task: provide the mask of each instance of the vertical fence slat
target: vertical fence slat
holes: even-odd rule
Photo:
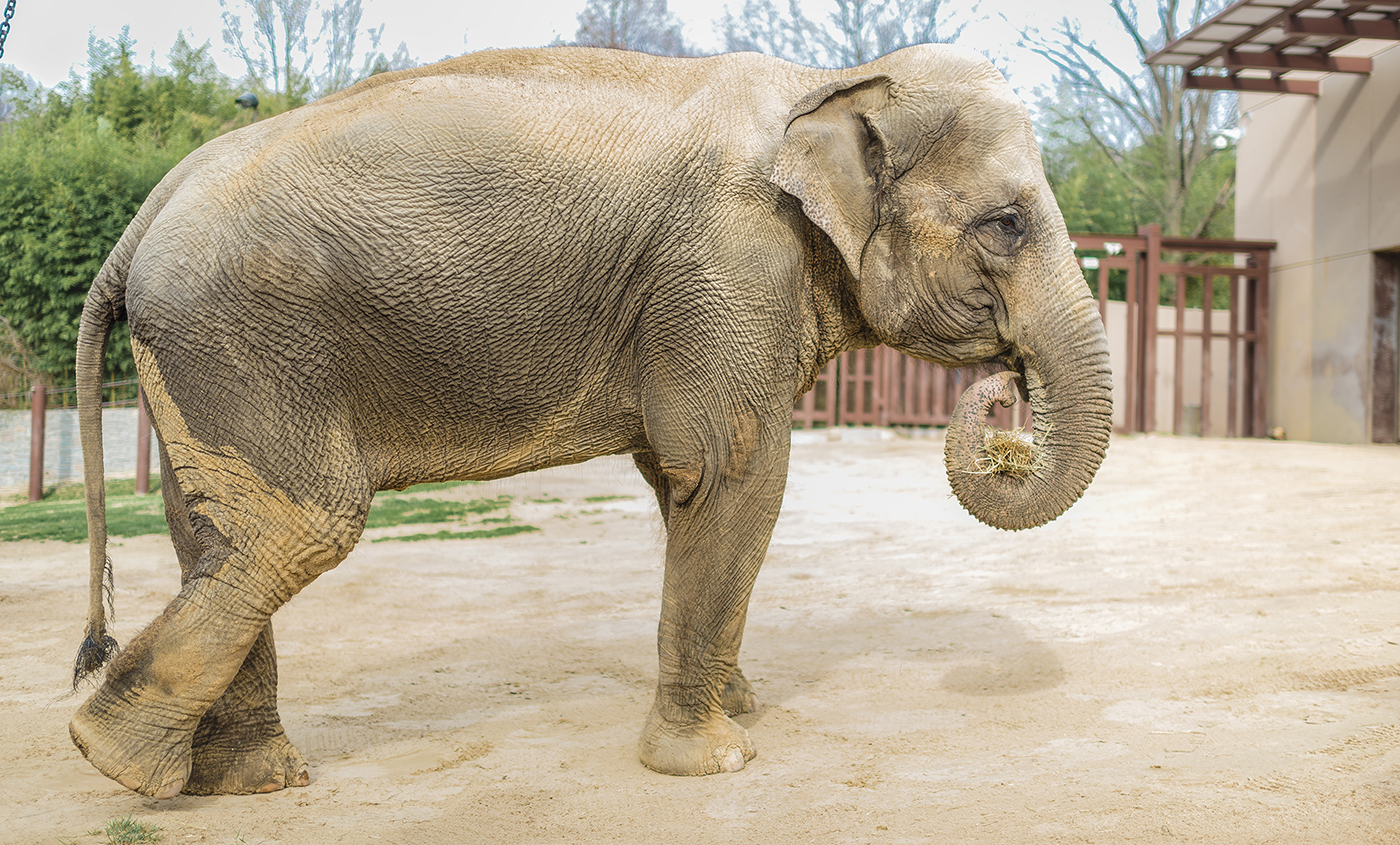
[[[1227,437],[1238,437],[1238,408],[1239,404],[1237,375],[1239,359],[1238,350],[1239,337],[1237,320],[1238,288],[1244,279],[1239,275],[1234,275],[1229,278],[1229,299],[1228,304],[1229,316],[1227,340],[1228,344],[1227,411]]]
[[[1124,307],[1125,347],[1128,371],[1123,379],[1125,408],[1123,414],[1124,424],[1121,430],[1128,432],[1141,430],[1141,397],[1137,379],[1131,374],[1138,373],[1139,348],[1141,343],[1139,290],[1140,280],[1140,261],[1136,249],[1127,263]],[[1108,321],[1106,310],[1103,317],[1107,327]]]
[[[47,388],[40,382],[31,386],[31,430],[28,498],[30,502],[40,501],[43,496],[44,448],[47,399]]]
[[[1143,392],[1143,431],[1157,430],[1156,401],[1158,314],[1158,305],[1160,297],[1161,249],[1161,231],[1158,223],[1139,228],[1139,233],[1146,238],[1145,259],[1143,263],[1145,276],[1141,306],[1143,333],[1143,354],[1141,370],[1135,374]]]
[[[1200,417],[1198,434],[1203,437],[1208,434],[1210,415],[1210,398],[1212,379],[1211,355],[1213,339],[1212,313],[1213,277],[1209,272],[1203,272],[1202,277],[1202,362]]]
[[[1268,251],[1262,250],[1255,253],[1259,273],[1257,281],[1258,298],[1256,309],[1256,339],[1254,343],[1255,352],[1252,370],[1254,405],[1251,424],[1251,436],[1264,437],[1266,433],[1266,416],[1267,362],[1269,319],[1269,267],[1270,255]]]
[[[1175,281],[1174,373],[1173,398],[1173,433],[1178,436],[1182,434],[1184,394],[1183,382],[1185,315],[1185,276],[1181,272],[1174,275]]]

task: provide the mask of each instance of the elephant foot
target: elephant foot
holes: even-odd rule
[[[267,673],[259,676],[248,667],[260,652],[256,647],[236,680],[202,717],[192,739],[192,768],[184,793],[195,795],[268,793],[289,787],[300,787],[309,784],[309,768],[305,759],[289,740],[282,726],[276,707],[275,687],[268,682]]]
[[[747,761],[755,758],[755,751],[746,730],[721,713],[697,723],[680,725],[666,721],[654,706],[643,730],[640,746],[640,761],[649,768],[662,774],[691,776],[740,771]]]
[[[743,674],[740,668],[735,667],[721,694],[721,707],[726,715],[731,716],[746,713],[758,713],[760,706],[755,691]]]
[[[242,742],[228,743],[224,737],[217,743],[196,744],[193,749],[191,773],[182,791],[191,795],[249,794],[274,792],[287,787],[303,787],[309,783],[309,768],[307,762],[278,726],[275,734],[258,739],[244,737]]]
[[[191,718],[186,725],[167,726],[144,724],[131,717],[133,705],[104,686],[81,707],[70,722],[70,737],[82,755],[104,775],[140,794],[159,799],[173,798],[181,792],[189,779],[191,767],[191,739],[195,722]]]

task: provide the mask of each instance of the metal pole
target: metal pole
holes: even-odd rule
[[[150,491],[150,451],[151,429],[150,422],[143,390],[138,385],[138,398],[137,445],[135,493],[139,495],[147,495]]]
[[[43,496],[43,475],[45,422],[47,399],[47,391],[42,382],[31,386],[31,440],[29,486],[29,502],[39,502]]]

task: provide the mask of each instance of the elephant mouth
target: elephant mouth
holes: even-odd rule
[[[1018,355],[1009,352],[997,361],[1011,372],[1015,373],[1017,377],[1014,382],[1017,394],[1022,402],[1030,404],[1031,400],[1030,383],[1024,359]]]

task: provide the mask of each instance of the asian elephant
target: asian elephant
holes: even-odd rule
[[[639,743],[642,763],[662,773],[693,775],[738,770],[755,754],[745,730],[725,715],[757,706],[737,663],[749,596],[784,495],[793,404],[840,351],[882,344],[949,367],[999,360],[1013,373],[979,384],[949,430],[950,468],[964,506],[990,525],[1017,530],[1053,520],[1081,495],[1104,456],[1110,429],[1110,375],[1105,334],[1046,181],[1028,113],[990,63],[955,47],[921,45],[848,70],[815,70],[750,53],[687,60],[574,48],[490,51],[369,79],[343,92],[215,139],[187,157],[153,191],[94,280],[81,317],[77,365],[91,541],[91,609],[74,681],[111,662],[102,683],[71,720],[72,741],[102,773],[147,796],[261,792],[307,783],[307,763],[287,739],[277,714],[272,614],[355,546],[375,492],[423,482],[493,478],[627,452],[655,491],[668,534],[658,635],[659,685]],[[159,617],[120,651],[106,631],[103,596],[106,562],[100,419],[100,369],[112,326],[127,319],[135,358],[161,448],[162,494],[182,573],[182,588]],[[987,406],[1018,391],[1034,408],[1035,471],[1016,475],[970,472]]]

